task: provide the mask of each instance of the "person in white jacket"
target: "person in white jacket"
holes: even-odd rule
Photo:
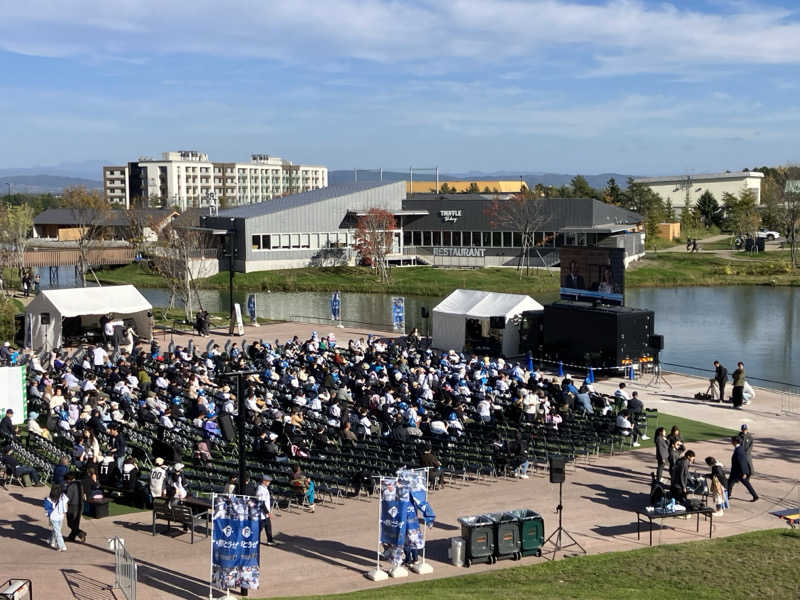
[[[51,527],[51,531],[49,543],[52,548],[62,552],[67,550],[62,533],[62,529],[63,521],[68,509],[68,498],[61,485],[54,485],[48,497],[45,502],[46,509],[49,509],[48,517]]]

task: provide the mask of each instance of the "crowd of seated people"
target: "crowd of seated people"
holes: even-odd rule
[[[503,358],[443,352],[372,337],[351,340],[342,348],[332,335],[323,338],[315,333],[310,339],[220,345],[209,344],[208,351],[176,346],[163,353],[156,344],[111,352],[99,345],[82,348],[72,356],[54,352],[30,362],[28,395],[31,437],[57,441],[68,458],[65,468],[82,476],[90,471],[107,486],[134,494],[140,469],[154,467],[156,458],[179,464],[188,459],[209,465],[224,445],[222,420],[245,418],[249,457],[266,464],[288,465],[303,457],[331,455],[366,442],[417,445],[419,463],[441,471],[443,467],[431,452],[431,443],[462,440],[473,427],[498,432],[493,441],[492,460],[522,479],[527,477],[530,446],[536,431],[559,433],[575,415],[609,415],[611,431],[640,439],[634,415],[615,422],[615,411],[624,409],[630,399],[615,400],[595,393],[590,383],[574,382],[569,376],[557,379]],[[193,440],[190,450],[171,457],[134,453],[127,440],[138,431],[158,432],[159,440]],[[301,472],[291,480],[312,507],[314,503],[313,479]],[[245,414],[240,416],[234,380],[226,374],[231,371],[254,371],[240,381]]]

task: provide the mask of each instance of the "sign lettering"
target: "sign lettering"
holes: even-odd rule
[[[462,215],[462,210],[440,210],[439,213],[441,219],[445,222],[451,222],[455,224]]]
[[[486,248],[469,247],[433,247],[433,256],[452,257],[468,257],[485,258]]]

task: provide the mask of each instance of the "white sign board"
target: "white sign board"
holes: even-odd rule
[[[241,307],[239,303],[235,303],[234,305],[236,321],[236,331],[237,335],[242,336],[244,335],[244,329],[242,315]]]
[[[12,409],[14,412],[12,419],[13,424],[21,424],[25,422],[27,418],[27,402],[26,369],[25,365],[16,367],[6,367],[0,368],[0,415],[5,416],[6,409]]]

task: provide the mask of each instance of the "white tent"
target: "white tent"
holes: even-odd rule
[[[81,328],[98,328],[100,316],[110,314],[115,319],[129,319],[133,321],[134,329],[139,337],[149,339],[151,335],[151,323],[148,313],[152,310],[152,306],[133,285],[110,286],[46,290],[41,292],[30,302],[25,311],[26,345],[36,350],[57,348],[63,345],[62,332],[64,319],[79,318]]]
[[[464,349],[467,335],[467,320],[477,320],[485,336],[492,330],[502,330],[502,353],[507,356],[519,355],[519,317],[522,312],[543,310],[543,306],[527,295],[523,295],[489,292],[476,290],[456,289],[433,309],[433,327],[432,346],[444,350],[453,349],[460,352]],[[492,325],[496,325],[502,324],[502,328]]]

